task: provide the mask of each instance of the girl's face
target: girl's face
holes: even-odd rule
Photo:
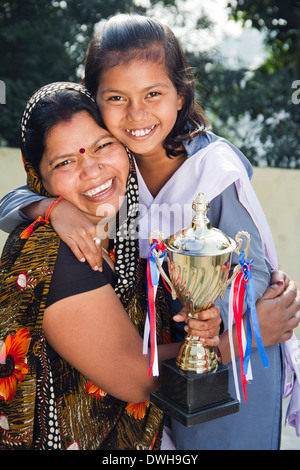
[[[105,123],[109,131],[135,154],[144,157],[166,155],[163,145],[166,138],[172,129],[176,121],[178,112],[184,104],[183,98],[179,95],[168,75],[163,64],[144,60],[133,60],[127,64],[118,65],[108,69],[101,75],[96,100]]]
[[[70,121],[59,123],[51,128],[47,134],[45,150],[40,163],[40,172],[45,189],[53,196],[61,195],[81,210],[95,223],[102,219],[104,215],[109,218],[115,216],[124,197],[129,171],[129,160],[125,149],[109,132],[100,127],[86,111],[81,111],[74,115]],[[105,213],[103,213],[103,205],[105,205]]]

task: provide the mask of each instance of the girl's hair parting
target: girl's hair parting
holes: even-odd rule
[[[168,156],[176,156],[181,154],[180,148],[183,140],[188,139],[192,140],[196,135],[209,129],[210,125],[201,107],[197,102],[195,97],[196,91],[195,78],[187,59],[176,37],[170,28],[157,20],[137,15],[125,15],[121,14],[110,19],[99,32],[94,36],[90,42],[86,56],[84,84],[92,95],[96,95],[101,75],[104,71],[117,65],[128,63],[133,60],[144,60],[164,63],[169,77],[180,95],[184,98],[184,105],[178,113],[176,122],[172,130],[166,139],[164,146]]]

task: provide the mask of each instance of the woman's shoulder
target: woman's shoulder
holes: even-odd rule
[[[93,270],[87,262],[80,262],[73,253],[66,243],[61,240],[60,243],[57,258],[52,277],[51,282],[47,305],[48,306],[56,301],[66,297],[93,290],[103,286],[109,284],[113,287],[115,286],[117,279],[115,274],[103,257],[103,272]]]
[[[64,241],[60,240],[60,242],[56,264],[55,269],[61,272],[68,274],[68,279],[89,278],[101,278],[106,279],[109,283],[111,279],[116,277],[112,269],[103,257],[103,272],[93,270],[87,261],[83,262],[79,261],[67,244]]]

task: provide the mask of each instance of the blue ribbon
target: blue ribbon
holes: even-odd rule
[[[254,284],[252,274],[250,268],[253,261],[249,262],[245,259],[245,253],[243,250],[240,255],[239,260],[243,274],[243,280],[245,288],[245,297],[247,305],[247,341],[243,364],[244,369],[245,373],[247,372],[252,346],[252,336],[250,318],[250,310],[251,312],[252,326],[254,335],[260,356],[262,360],[263,366],[268,368],[269,364],[263,344],[260,331],[257,315],[255,303],[255,297]]]
[[[150,311],[149,303],[152,302],[155,304],[155,298],[150,299],[149,294],[149,286],[153,287],[159,285],[159,279],[158,270],[155,258],[153,252],[159,242],[155,241],[150,247],[148,254],[148,264],[150,272],[147,271],[147,292],[148,298],[147,309],[147,313],[149,320],[150,330],[150,334],[148,343],[150,351],[149,361],[149,365],[151,365],[151,350],[156,346],[153,343],[154,340],[153,333],[151,330]],[[164,252],[160,257],[164,257]],[[150,275],[150,280],[149,278]]]
[[[156,247],[157,243],[158,242],[154,242],[151,246],[150,250],[149,251],[149,256],[148,260],[150,268],[152,285],[154,286],[158,285],[159,281],[159,279],[156,262],[153,252],[153,249]]]

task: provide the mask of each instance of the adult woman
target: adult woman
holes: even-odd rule
[[[64,197],[82,211],[92,223],[107,231],[107,237],[103,242],[103,249],[114,249],[115,265],[108,254],[104,254],[103,273],[93,271],[87,263],[80,263],[48,224],[48,217],[41,218],[29,227],[18,227],[8,240],[3,253],[1,268],[1,339],[4,343],[1,353],[0,386],[1,407],[0,412],[1,448],[42,449],[58,448],[101,449],[140,449],[160,448],[162,413],[149,403],[149,394],[158,387],[158,379],[147,377],[148,360],[142,353],[142,341],[140,335],[143,331],[145,306],[145,288],[139,262],[137,238],[130,235],[137,212],[137,189],[135,169],[123,146],[100,126],[101,122],[96,105],[83,86],[66,83],[55,83],[42,88],[33,95],[25,108],[21,125],[22,150],[29,186],[39,194]],[[160,301],[159,342],[168,337],[168,312]],[[175,356],[177,344],[160,344],[159,349],[159,360]],[[126,218],[119,217],[119,209],[127,204]],[[213,333],[218,329],[218,319],[208,323],[215,326]],[[109,242],[114,227],[116,231],[110,247]]]

